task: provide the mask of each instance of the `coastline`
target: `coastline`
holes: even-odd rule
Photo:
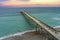
[[[27,31],[21,32],[9,35],[1,37],[0,36],[0,40],[2,40],[8,38],[17,36],[21,36],[26,33],[29,32],[27,33],[37,31],[35,30],[29,30]]]
[[[8,36],[0,37],[0,40],[3,40],[12,38],[16,37],[14,38],[18,37],[22,38],[20,37],[26,33],[31,33],[37,31],[35,30],[29,30],[27,31],[21,32],[9,35]],[[60,30],[60,27],[54,27],[55,29]]]

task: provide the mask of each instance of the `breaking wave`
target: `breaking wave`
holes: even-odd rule
[[[56,26],[53,28],[60,28],[60,25]]]
[[[60,18],[56,17],[52,19],[56,20],[60,20]]]
[[[2,37],[0,37],[0,40],[1,40],[12,37],[20,35],[21,36],[26,33],[28,32],[32,32],[36,30],[28,30],[30,31],[26,31],[17,33],[10,35]]]

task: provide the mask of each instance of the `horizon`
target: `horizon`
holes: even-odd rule
[[[0,0],[0,7],[60,7],[60,0]]]
[[[0,8],[35,8],[35,7],[15,7],[15,6],[0,6]],[[54,8],[58,8],[54,6],[50,6],[51,8],[54,7]],[[46,7],[46,8],[49,8],[49,7]],[[44,8],[44,6],[42,8]],[[37,7],[36,7],[37,8]],[[39,8],[39,7],[38,7]],[[60,8],[60,7],[59,7]]]

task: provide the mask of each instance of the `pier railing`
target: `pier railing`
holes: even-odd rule
[[[46,27],[53,31],[53,32],[55,32],[55,33],[59,31],[48,25],[46,23],[44,23],[41,20],[38,20],[37,18],[34,17],[34,16],[32,16],[26,12],[25,10],[23,10],[21,12],[28,20],[31,20],[34,21],[37,24],[37,22],[34,19],[30,18],[30,16],[34,18],[37,19],[39,23],[39,22],[44,25]],[[27,15],[30,15],[30,16]],[[41,26],[41,25],[40,26]]]
[[[40,31],[40,33],[44,33],[49,36],[47,36],[48,39],[51,38],[51,40],[58,40],[57,36],[55,34],[59,33],[57,32],[59,31],[46,24],[40,20],[38,20],[38,19],[34,17],[29,14],[27,14],[29,13],[24,10],[21,10],[20,13],[24,15],[24,16],[30,23],[36,27],[37,28],[35,29]]]

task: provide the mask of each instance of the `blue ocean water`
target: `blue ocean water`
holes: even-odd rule
[[[24,10],[28,11],[28,13],[40,20],[53,27],[55,27],[60,26],[60,7],[27,7],[25,8],[0,8],[0,37],[5,36],[11,34],[12,34],[23,31],[29,30],[33,28],[34,27],[31,27],[28,23],[26,19],[25,21],[25,19],[21,13],[20,14],[20,10],[24,9]]]

